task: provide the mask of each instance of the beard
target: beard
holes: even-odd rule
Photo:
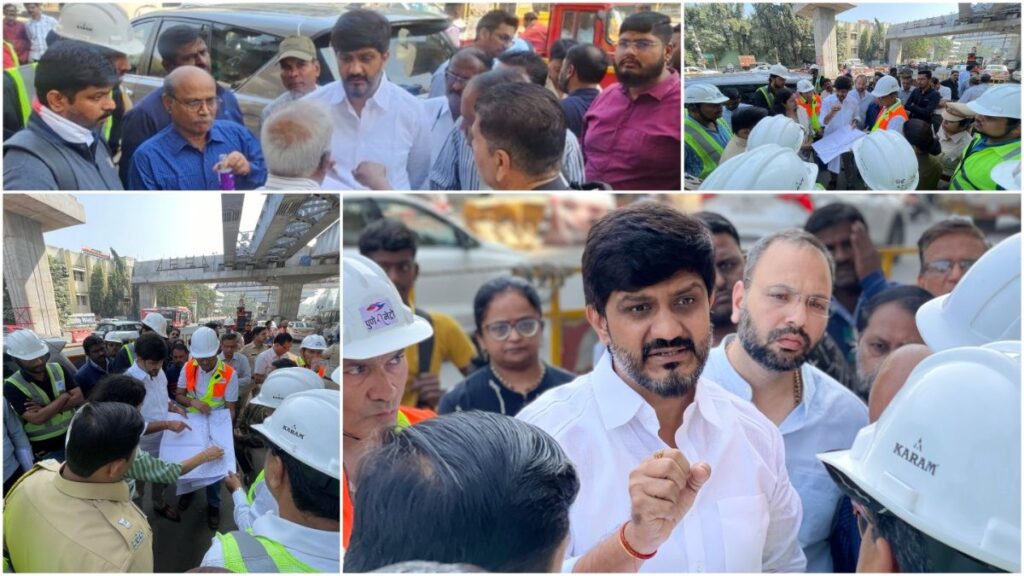
[[[713,332],[709,330],[705,339],[699,346],[692,340],[678,337],[670,341],[658,339],[644,344],[639,357],[616,345],[609,335],[608,351],[612,356],[613,365],[622,369],[626,376],[641,387],[661,397],[682,397],[694,391],[704,367],[711,347]],[[692,351],[697,361],[697,366],[691,374],[682,374],[676,371],[678,364],[667,364],[668,374],[659,380],[644,374],[644,363],[651,354],[665,348],[684,348]]]
[[[616,62],[614,68],[618,82],[626,88],[642,86],[649,83],[660,76],[664,70],[666,64],[663,59],[659,59],[656,65],[646,66],[636,60],[637,64],[640,66],[640,70],[623,70],[620,63]]]
[[[809,336],[803,329],[788,327],[776,329],[769,332],[763,343],[758,338],[756,329],[745,306],[741,310],[737,334],[742,346],[749,356],[762,366],[771,371],[784,372],[797,369],[805,362],[816,343],[812,344]],[[804,344],[800,353],[790,359],[776,352],[770,348],[770,343],[785,335],[795,335],[802,339]]]
[[[854,392],[860,395],[866,396],[872,387],[878,375],[879,369],[882,363],[880,363],[874,370],[869,373],[865,372],[859,362],[856,368],[856,378],[854,382]]]

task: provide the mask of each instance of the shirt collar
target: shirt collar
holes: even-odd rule
[[[386,73],[382,73],[381,80],[376,91],[367,99],[367,104],[373,103],[386,112],[390,109],[394,98],[392,90],[395,88],[390,82]],[[349,102],[345,91],[342,79],[335,81],[335,88],[330,100],[330,105],[338,105]]]
[[[275,514],[264,514],[254,521],[252,528],[255,535],[263,536],[277,542],[287,542],[287,547],[314,557],[338,560],[340,556],[340,532],[318,530],[300,525],[281,518]]]
[[[659,82],[640,96],[649,96],[660,102],[667,96],[671,94],[673,90],[678,90],[680,83],[678,74],[671,71],[669,77]],[[627,87],[621,86],[622,92],[629,98],[629,91]]]
[[[187,147],[194,148],[177,129],[172,122],[169,126],[168,142],[176,153],[183,150]],[[220,128],[219,121],[215,119],[206,137],[207,144],[214,143],[222,143],[225,141]]]
[[[123,481],[108,483],[78,482],[67,480],[60,473],[66,464],[61,466],[54,480],[55,489],[72,498],[86,500],[107,500],[121,502],[129,502],[129,492],[128,485]]]
[[[40,117],[59,137],[68,142],[74,144],[83,144],[87,146],[91,146],[95,138],[93,132],[55,113],[46,106],[41,106],[39,112]]]

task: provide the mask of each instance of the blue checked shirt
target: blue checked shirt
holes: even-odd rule
[[[461,116],[455,123],[436,158],[431,169],[429,178],[431,190],[481,190],[482,188],[471,145],[466,139],[461,129],[462,121]],[[581,148],[577,139],[571,131],[567,130],[566,135],[565,150],[562,161],[561,172],[570,185],[581,185],[585,182],[584,171],[584,162]]]
[[[244,126],[230,121],[216,120],[207,136],[207,143],[203,151],[199,151],[177,132],[173,124],[164,128],[140,146],[132,157],[128,178],[128,190],[220,190],[219,176],[213,166],[218,163],[221,155],[237,151],[243,154],[252,168],[248,175],[235,175],[236,190],[253,190],[263,185],[267,178],[267,170],[260,144]]]

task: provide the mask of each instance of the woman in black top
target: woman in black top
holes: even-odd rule
[[[440,414],[469,410],[481,410],[514,416],[527,404],[549,389],[575,379],[573,374],[544,363],[539,354],[543,328],[542,312],[539,295],[531,284],[519,277],[505,276],[488,281],[478,291],[474,299],[475,337],[488,360],[488,364],[471,374],[443,397],[438,408]]]

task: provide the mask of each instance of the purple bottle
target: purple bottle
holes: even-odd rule
[[[219,158],[219,162],[216,169],[219,175],[220,190],[225,191],[232,191],[236,189],[235,178],[232,169],[222,167],[226,164],[227,154],[221,154]]]

